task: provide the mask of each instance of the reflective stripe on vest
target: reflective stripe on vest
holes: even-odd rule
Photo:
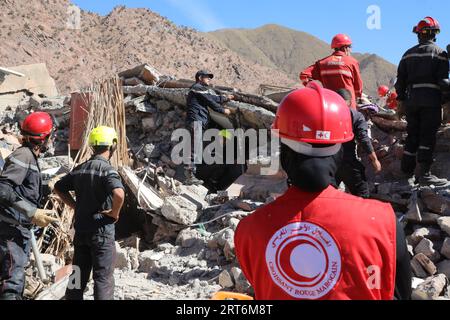
[[[414,53],[406,55],[401,59],[404,60],[412,58],[416,58],[427,57],[436,58],[443,61],[448,61],[448,59],[444,57],[442,57],[434,53]]]
[[[350,71],[342,70],[323,70],[325,71],[321,71],[321,76],[328,75],[345,75],[349,77],[352,77],[352,73]]]
[[[39,172],[39,168],[35,165],[31,164],[27,164],[17,159],[12,156],[11,155],[8,159],[13,163],[22,167],[26,169],[30,169],[34,171]]]
[[[96,170],[77,170],[71,172],[70,175],[90,175],[102,177],[103,176],[107,176],[111,174],[116,174],[118,175],[117,171],[113,170],[108,171],[104,171],[100,172]]]
[[[434,89],[441,90],[441,87],[439,85],[428,83],[423,83],[421,84],[413,84],[412,87],[413,89],[420,88],[430,88]]]

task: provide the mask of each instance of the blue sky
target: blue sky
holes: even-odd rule
[[[438,39],[438,44],[445,48],[450,42],[450,0],[343,0],[339,1],[325,0],[318,1],[290,0],[229,0],[225,1],[215,0],[106,0],[72,0],[83,9],[105,15],[118,5],[124,5],[135,8],[149,8],[179,25],[192,27],[200,31],[210,31],[223,28],[254,28],[270,23],[274,23],[309,33],[327,42],[337,33],[348,33],[354,41],[354,50],[358,52],[375,53],[396,64],[407,49],[417,43],[417,37],[411,32],[414,24],[424,17],[430,15],[438,19],[442,27],[442,31]],[[380,16],[381,28],[370,30],[367,26],[367,21],[371,15],[367,11],[370,5],[376,5],[380,10]]]

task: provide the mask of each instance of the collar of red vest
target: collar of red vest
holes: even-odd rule
[[[284,195],[285,196],[289,198],[293,198],[300,197],[303,199],[311,198],[311,199],[315,198],[319,196],[326,196],[334,193],[337,192],[336,188],[331,185],[330,184],[327,188],[321,191],[317,192],[309,192],[302,190],[299,188],[295,186],[291,186]]]
[[[332,54],[335,56],[345,56],[346,55],[345,52],[341,51],[336,51]]]

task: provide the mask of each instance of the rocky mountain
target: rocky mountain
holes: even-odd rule
[[[224,44],[229,48],[242,56],[255,62],[269,67],[278,69],[287,74],[293,79],[298,81],[299,72],[319,59],[331,54],[329,44],[309,34],[273,24],[269,24],[255,29],[225,29],[212,32],[208,34],[211,38],[216,39]],[[391,79],[396,76],[396,66],[390,63],[378,56],[373,54],[361,54],[355,53],[354,56],[360,63],[361,71],[367,93],[374,95],[379,84],[388,84]]]
[[[146,9],[131,9],[117,6],[110,14],[103,16],[81,10],[80,29],[69,28],[70,22],[74,21],[69,0],[0,0],[0,33],[2,41],[0,48],[0,66],[11,66],[45,62],[51,74],[55,79],[61,93],[67,93],[90,84],[95,79],[104,77],[143,63],[150,63],[164,74],[173,75],[179,78],[191,78],[198,69],[203,68],[209,69],[216,74],[217,83],[233,86],[247,91],[256,91],[260,83],[273,83],[287,85],[293,83],[292,79],[283,72],[267,66],[258,64],[236,53],[217,41],[209,39],[206,35],[189,28],[177,26],[165,18]]]

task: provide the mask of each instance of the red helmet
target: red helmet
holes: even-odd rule
[[[413,32],[417,34],[421,33],[425,33],[430,31],[438,33],[440,32],[440,26],[439,22],[435,19],[431,17],[426,17],[418,23],[418,25],[413,28]]]
[[[388,89],[390,88],[384,85],[380,86],[379,85],[378,92],[378,93],[380,97],[384,97],[388,94],[390,90]]]
[[[280,136],[282,143],[287,145],[296,152],[313,156],[329,156],[338,152],[340,148],[340,144],[347,142],[353,139],[352,122],[349,108],[344,99],[339,95],[333,91],[323,88],[316,82],[310,82],[306,88],[299,89],[287,95],[280,105],[272,128],[275,134]],[[331,147],[319,148],[314,148],[311,144],[322,144],[332,145]]]
[[[26,117],[21,126],[22,134],[34,140],[43,141],[52,133],[53,129],[53,122],[51,117],[48,113],[42,112],[35,112]]]
[[[387,105],[390,109],[396,109],[398,105],[397,98],[398,98],[398,94],[395,92],[390,93],[390,94],[388,98]]]
[[[352,45],[352,41],[349,36],[348,36],[344,34],[338,34],[333,38],[331,46],[332,49],[338,49],[346,46],[350,46]]]

